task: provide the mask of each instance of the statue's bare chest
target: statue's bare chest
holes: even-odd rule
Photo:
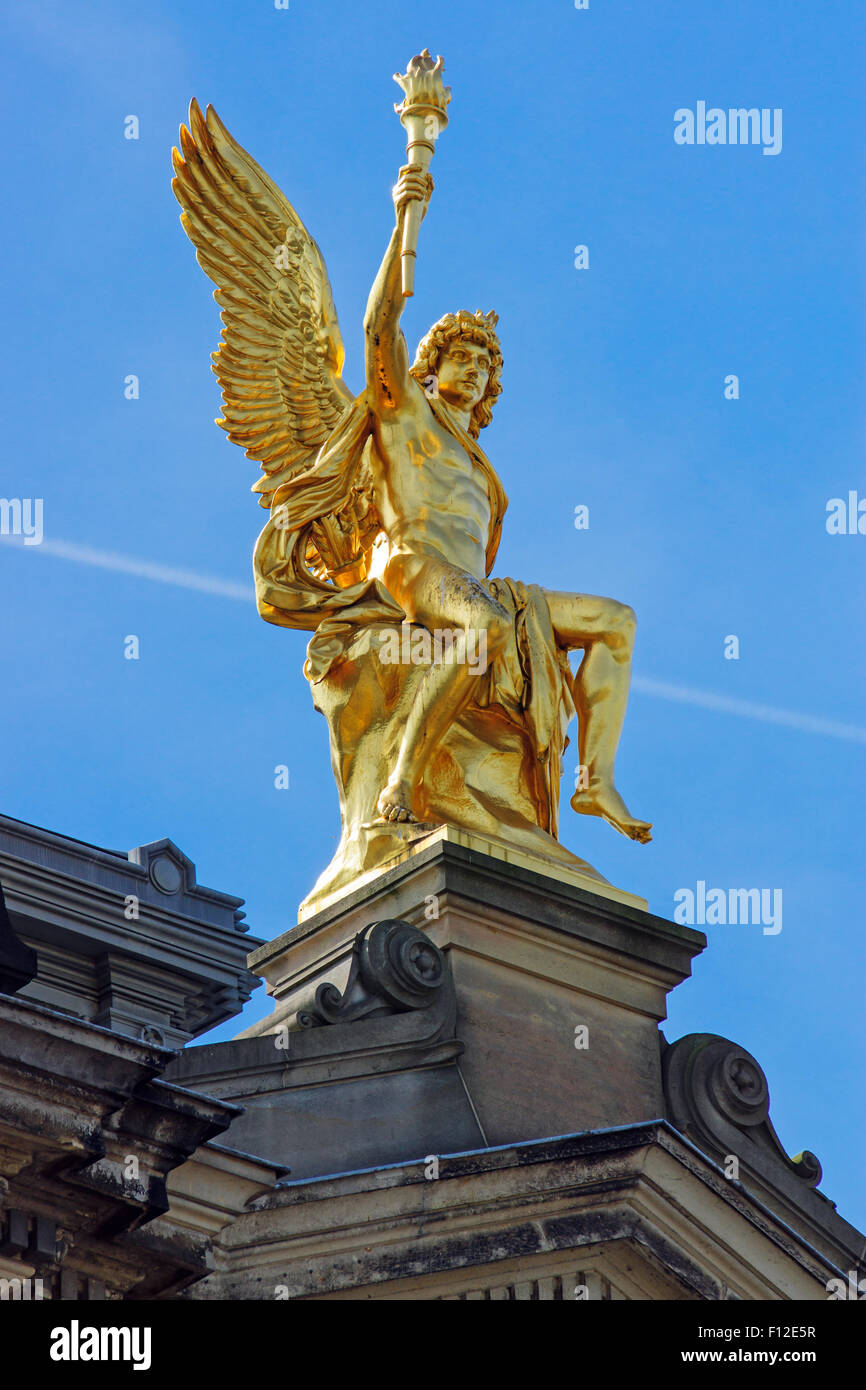
[[[385,425],[381,432],[378,465],[374,464],[374,479],[378,472],[377,489],[386,510],[394,509],[405,522],[413,515],[427,518],[434,512],[443,519],[451,517],[473,522],[472,531],[480,538],[486,536],[490,518],[490,506],[486,482],[483,474],[467,451],[433,419],[418,419],[413,412],[407,419]]]

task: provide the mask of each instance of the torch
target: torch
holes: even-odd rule
[[[411,58],[405,75],[395,74],[394,78],[405,94],[402,103],[394,106],[407,135],[407,163],[418,165],[427,174],[434,152],[436,139],[447,124],[446,108],[451,98],[451,89],[443,86],[442,75],[444,65],[441,55],[434,61],[426,48],[422,54]],[[406,207],[401,251],[402,291],[404,298],[414,294],[414,269],[422,211],[421,202],[412,202]]]

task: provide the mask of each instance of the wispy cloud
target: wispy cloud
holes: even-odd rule
[[[631,686],[636,692],[674,702],[687,704],[715,712],[789,728],[799,732],[866,744],[866,728],[837,721],[647,678],[636,675]],[[70,561],[221,597],[250,602],[254,599],[253,587],[194,572],[154,563],[61,540],[44,540],[41,545],[28,547],[28,554],[46,554]],[[14,543],[17,538],[5,537],[5,541]]]

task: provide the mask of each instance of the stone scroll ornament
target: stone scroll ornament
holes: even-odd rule
[[[312,1005],[297,1012],[297,1024],[306,1028],[428,1008],[433,1002],[445,978],[444,960],[438,949],[424,933],[407,922],[397,919],[389,919],[367,927],[355,937],[349,978],[342,994],[332,983],[318,985]]]
[[[823,1174],[818,1158],[808,1150],[790,1158],[781,1143],[769,1118],[770,1100],[766,1076],[754,1057],[740,1046],[718,1035],[691,1034],[664,1048],[662,1063],[664,1088],[670,1119],[677,1129],[706,1150],[720,1157],[732,1155],[748,1159],[750,1152],[759,1162],[761,1158],[774,1160],[808,1187],[817,1187]]]
[[[566,865],[602,882],[601,874],[558,842],[559,789],[569,721],[578,718],[579,769],[570,806],[577,812],[600,817],[637,842],[650,840],[650,824],[631,815],[614,784],[614,763],[627,703],[635,622],[633,609],[617,601],[491,576],[508,501],[500,479],[478,441],[501,391],[502,355],[495,312],[448,312],[428,329],[411,364],[400,318],[413,290],[420,230],[434,188],[429,170],[451,95],[442,82],[442,60],[424,50],[396,80],[404,93],[397,111],[406,132],[407,158],[394,189],[395,226],[368,300],[364,324],[366,386],[356,397],[342,379],[343,343],[322,252],[281,190],[229,133],[214,109],[193,102],[174,157],[174,190],[200,265],[215,284],[224,329],[213,367],[222,389],[224,413],[218,422],[263,472],[253,489],[270,515],[254,550],[258,612],[270,623],[311,633],[305,667],[315,706],[327,719],[343,827],[338,851],[300,910],[304,916],[441,825],[451,825],[537,855],[546,866]],[[262,700],[261,723],[284,729],[277,676]],[[568,663],[571,650],[584,653],[576,674]],[[534,465],[543,488],[544,458]]]

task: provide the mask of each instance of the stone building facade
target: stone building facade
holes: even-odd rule
[[[668,1043],[662,1031],[667,999],[706,944],[703,934],[653,915],[641,900],[450,829],[433,833],[382,873],[268,944],[246,936],[240,900],[197,885],[194,864],[168,839],[121,855],[4,818],[0,820],[0,878],[7,902],[0,924],[0,1288],[61,1299],[331,1300],[826,1300],[833,1281],[863,1278],[863,1239],[820,1191],[821,1167],[809,1152],[790,1158],[771,1125],[767,1081],[756,1059],[726,1038],[699,1033]],[[193,1040],[241,1009],[261,977],[274,1000],[274,1013],[230,1042],[196,1045]]]

